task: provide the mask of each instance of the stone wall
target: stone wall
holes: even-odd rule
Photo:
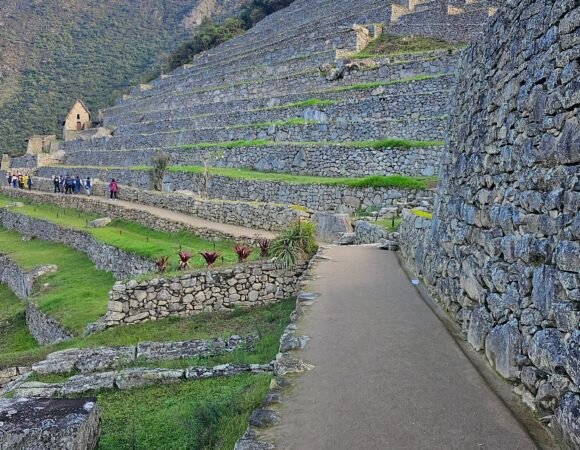
[[[294,184],[279,182],[241,179],[218,176],[210,176],[207,195],[211,198],[292,205],[297,205],[315,211],[333,211],[342,205],[352,210],[361,207],[384,206],[402,202],[418,205],[422,199],[430,199],[433,194],[428,190],[413,190],[393,188],[353,188],[343,185]],[[83,168],[80,171],[82,176],[90,175],[93,179],[103,179],[114,178],[121,183],[120,198],[125,199],[126,185],[140,189],[148,189],[150,185],[149,172],[144,170]],[[164,181],[164,189],[171,191],[187,190],[194,192],[204,192],[202,178],[199,174],[183,172],[169,172]],[[39,176],[47,177],[54,173],[54,168],[44,168],[39,170]],[[174,195],[166,198],[172,205]],[[148,194],[143,193],[142,199]],[[190,201],[194,199],[190,195]]]
[[[27,273],[22,270],[19,266],[6,256],[0,254],[0,283],[6,284],[15,295],[22,299],[26,299],[32,294],[33,283],[34,279]]]
[[[552,428],[569,448],[580,447],[580,191],[579,164],[580,158],[578,106],[579,102],[578,27],[580,23],[580,8],[576,2],[565,0],[510,0],[498,12],[481,39],[466,52],[460,63],[460,73],[450,127],[449,147],[452,151],[444,156],[433,222],[429,225],[416,219],[402,226],[401,245],[434,294],[462,328],[473,348],[484,352],[489,362],[501,376],[515,382],[524,402],[541,415],[550,417]],[[413,246],[424,231],[427,235],[424,245]]]
[[[297,281],[306,265],[300,265],[286,271],[280,270],[272,262],[260,262],[240,265],[233,268],[197,271],[170,279],[158,278],[139,282],[134,280],[124,283],[117,283],[110,292],[108,311],[104,319],[105,326],[143,322],[170,316],[184,316],[239,307],[250,307],[261,306],[277,302],[295,294]]]
[[[259,230],[279,230],[302,217],[309,217],[310,213],[302,208],[296,208],[286,205],[271,203],[218,200],[204,200],[194,195],[183,193],[164,193],[123,185],[119,191],[119,199],[179,212],[214,222],[232,224]],[[35,194],[28,194],[24,191],[4,189],[2,193],[67,207],[73,207],[82,211],[93,212],[114,218],[138,222],[148,227],[162,231],[174,232],[186,229],[204,238],[212,240],[229,239],[238,241],[251,242],[256,240],[255,235],[249,231],[247,236],[234,236],[208,228],[191,226],[142,211],[126,208],[121,205],[113,205],[91,201],[83,195],[77,196],[39,196]],[[47,192],[53,192],[52,180],[44,178],[35,178],[36,182],[34,188]],[[104,183],[93,181],[93,195],[100,197],[108,197],[108,186]]]
[[[63,243],[81,252],[85,253],[98,268],[111,272],[118,279],[150,272],[155,270],[155,262],[137,255],[123,251],[118,248],[100,242],[87,233],[73,229],[66,228],[48,221],[27,216],[5,208],[0,208],[0,224],[3,228],[14,230],[26,236],[34,237],[49,241]]]
[[[63,328],[57,321],[41,311],[32,301],[27,301],[26,320],[27,326],[31,334],[40,345],[49,345],[70,339],[73,336]]]

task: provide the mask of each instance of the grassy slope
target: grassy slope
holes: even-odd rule
[[[121,91],[137,83],[140,76],[157,65],[160,58],[188,36],[181,22],[199,0],[105,0],[99,1],[63,0],[3,0],[0,31],[0,73],[6,74],[0,81],[0,151],[22,151],[25,147],[25,141],[30,135],[60,132],[60,123],[76,98],[83,98],[93,113],[110,104]]]
[[[205,267],[205,263],[199,252],[217,250],[223,258],[217,265],[232,264],[237,261],[237,256],[233,250],[235,243],[228,241],[211,241],[205,240],[192,233],[184,231],[175,233],[163,232],[151,229],[134,222],[116,220],[104,228],[90,228],[86,226],[87,221],[97,218],[96,214],[85,213],[69,208],[59,208],[49,205],[32,203],[20,208],[13,208],[15,212],[37,218],[43,219],[62,226],[77,229],[89,233],[100,241],[147,258],[155,260],[161,256],[170,256],[170,269],[176,269],[179,260],[176,255],[180,248],[194,255],[190,263],[193,268]],[[0,207],[13,202],[15,200],[0,194]],[[258,252],[254,251],[251,258],[257,258]]]
[[[28,331],[25,319],[25,302],[15,296],[6,285],[0,284],[0,355],[0,362],[4,355],[15,352],[27,352],[37,347],[35,340]]]
[[[25,365],[43,359],[48,353],[69,348],[79,348],[105,346],[131,345],[144,341],[174,341],[196,339],[206,339],[212,337],[226,337],[234,334],[245,335],[257,332],[261,338],[254,351],[245,353],[239,352],[232,357],[241,362],[264,363],[273,359],[278,349],[278,340],[289,319],[290,314],[294,307],[294,300],[286,300],[279,303],[264,307],[249,309],[238,309],[231,311],[201,314],[187,318],[169,318],[162,320],[110,328],[86,337],[74,339],[54,345],[39,348],[26,332],[23,316],[14,324],[14,335],[0,333],[0,368],[18,365]],[[7,303],[18,306],[23,303],[7,302],[2,298],[0,305],[4,308]],[[155,365],[161,366],[161,362]]]
[[[64,245],[38,240],[23,241],[20,234],[0,228],[0,252],[5,253],[21,267],[27,270],[46,264],[54,264],[58,266],[57,272],[43,276],[37,283],[33,298],[41,310],[54,317],[70,331],[77,334],[82,332],[87,324],[96,320],[106,312],[109,291],[114,284],[114,280],[111,274],[96,268],[87,256]],[[48,283],[47,288],[42,285]]]
[[[440,39],[417,36],[403,36],[384,34],[377,39],[369,44],[365,49],[354,56],[356,58],[370,58],[378,56],[398,55],[403,54],[421,53],[439,50],[450,50],[463,47],[463,44],[453,44]]]
[[[118,391],[104,392],[97,395],[97,401],[102,411],[102,434],[99,446],[99,450],[148,449],[180,450],[185,449],[231,449],[245,430],[250,413],[259,403],[267,391],[270,380],[270,375],[242,375],[227,379],[212,379],[167,386],[157,386],[124,392]]]

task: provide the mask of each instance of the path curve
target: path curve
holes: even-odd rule
[[[315,279],[305,288],[320,295],[298,324],[297,334],[309,335],[311,339],[299,356],[316,368],[297,377],[294,385],[280,407],[281,423],[267,432],[269,441],[274,442],[278,450],[385,450],[446,449],[531,450],[537,448],[520,423],[486,383],[461,350],[447,330],[421,298],[400,266],[396,254],[367,246],[357,247],[330,247],[324,254],[331,259],[321,261],[315,270]]]

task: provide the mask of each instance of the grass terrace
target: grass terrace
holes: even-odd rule
[[[425,189],[428,187],[428,182],[433,181],[435,177],[416,177],[396,175],[386,176],[378,175],[359,178],[335,177],[326,177],[295,175],[280,173],[260,172],[247,169],[223,168],[208,168],[210,175],[246,180],[280,182],[294,184],[342,185],[357,188],[363,188],[367,187],[382,188]],[[204,173],[205,168],[201,166],[172,166],[167,169],[171,172],[180,172],[200,174]]]
[[[63,227],[67,227],[88,233],[101,242],[155,261],[162,256],[170,256],[170,270],[176,269],[178,262],[177,252],[181,249],[190,252],[193,256],[190,262],[192,268],[200,268],[205,267],[205,262],[199,253],[203,251],[216,251],[222,256],[215,266],[234,264],[237,260],[237,256],[233,249],[235,243],[227,240],[217,241],[205,240],[190,232],[184,231],[173,233],[158,231],[133,222],[119,220],[115,220],[105,227],[101,228],[88,228],[86,223],[100,216],[94,214],[81,212],[75,209],[58,207],[39,203],[27,202],[23,207],[11,208],[14,212],[28,216],[49,221]],[[14,199],[0,195],[0,207],[6,206],[12,203]],[[258,251],[253,251],[250,260],[255,260],[258,255]],[[23,198],[17,201],[26,202]]]
[[[222,142],[210,142],[193,144],[189,144],[170,147],[178,149],[204,149],[219,148],[223,149],[253,147],[276,146],[295,146],[299,147],[320,146],[329,146],[347,148],[354,148],[383,149],[390,148],[405,149],[435,147],[440,147],[444,146],[444,141],[424,141],[394,138],[384,138],[386,139],[363,141],[339,142],[328,142],[324,141],[310,142],[289,142],[265,140],[242,140]]]
[[[59,269],[54,273],[45,275],[37,281],[32,298],[42,311],[55,318],[68,330],[77,335],[82,333],[85,326],[101,317],[106,311],[109,291],[114,284],[114,278],[110,273],[97,269],[87,256],[64,245],[35,239],[24,242],[20,234],[0,228],[0,251],[8,256],[23,269],[27,271],[42,265],[55,264]],[[21,335],[12,338],[18,341],[9,345],[12,350],[28,346],[28,337]],[[8,302],[10,306],[7,311],[15,321],[17,314],[15,303]]]
[[[391,56],[409,54],[418,54],[431,52],[439,50],[453,50],[459,48],[465,47],[465,44],[451,43],[440,39],[418,36],[401,36],[389,34],[383,34],[373,41],[362,51],[354,55],[353,58],[360,59],[373,58],[379,56]]]
[[[320,92],[343,92],[357,90],[363,90],[372,89],[383,86],[386,86],[409,82],[426,80],[430,79],[434,79],[444,77],[449,75],[447,74],[437,74],[435,75],[419,75],[396,80],[384,81],[378,81],[362,83],[357,83],[338,87],[322,91]]]

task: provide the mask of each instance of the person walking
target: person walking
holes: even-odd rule
[[[7,175],[7,182],[9,187],[13,186],[12,185],[12,175],[13,174],[9,173]]]
[[[18,188],[18,178],[16,174],[13,174],[12,177],[12,188]]]
[[[61,192],[60,185],[60,181],[58,176],[56,175],[53,176],[54,193],[59,193]]]
[[[81,188],[82,183],[80,177],[77,175],[74,181],[74,193],[76,194],[80,194]]]
[[[27,177],[27,181],[26,185],[29,191],[31,191],[33,185],[32,178],[33,177],[29,176]]]
[[[59,181],[60,191],[62,194],[66,193],[65,186],[65,179],[63,175],[60,175],[59,177]]]
[[[87,196],[91,196],[91,181],[90,177],[87,177],[85,181],[85,186],[84,184],[86,194]]]
[[[20,189],[24,189],[24,178],[22,174],[20,172],[18,175],[18,186]]]
[[[117,199],[118,185],[115,179],[113,178],[109,184],[110,198],[115,200]]]

